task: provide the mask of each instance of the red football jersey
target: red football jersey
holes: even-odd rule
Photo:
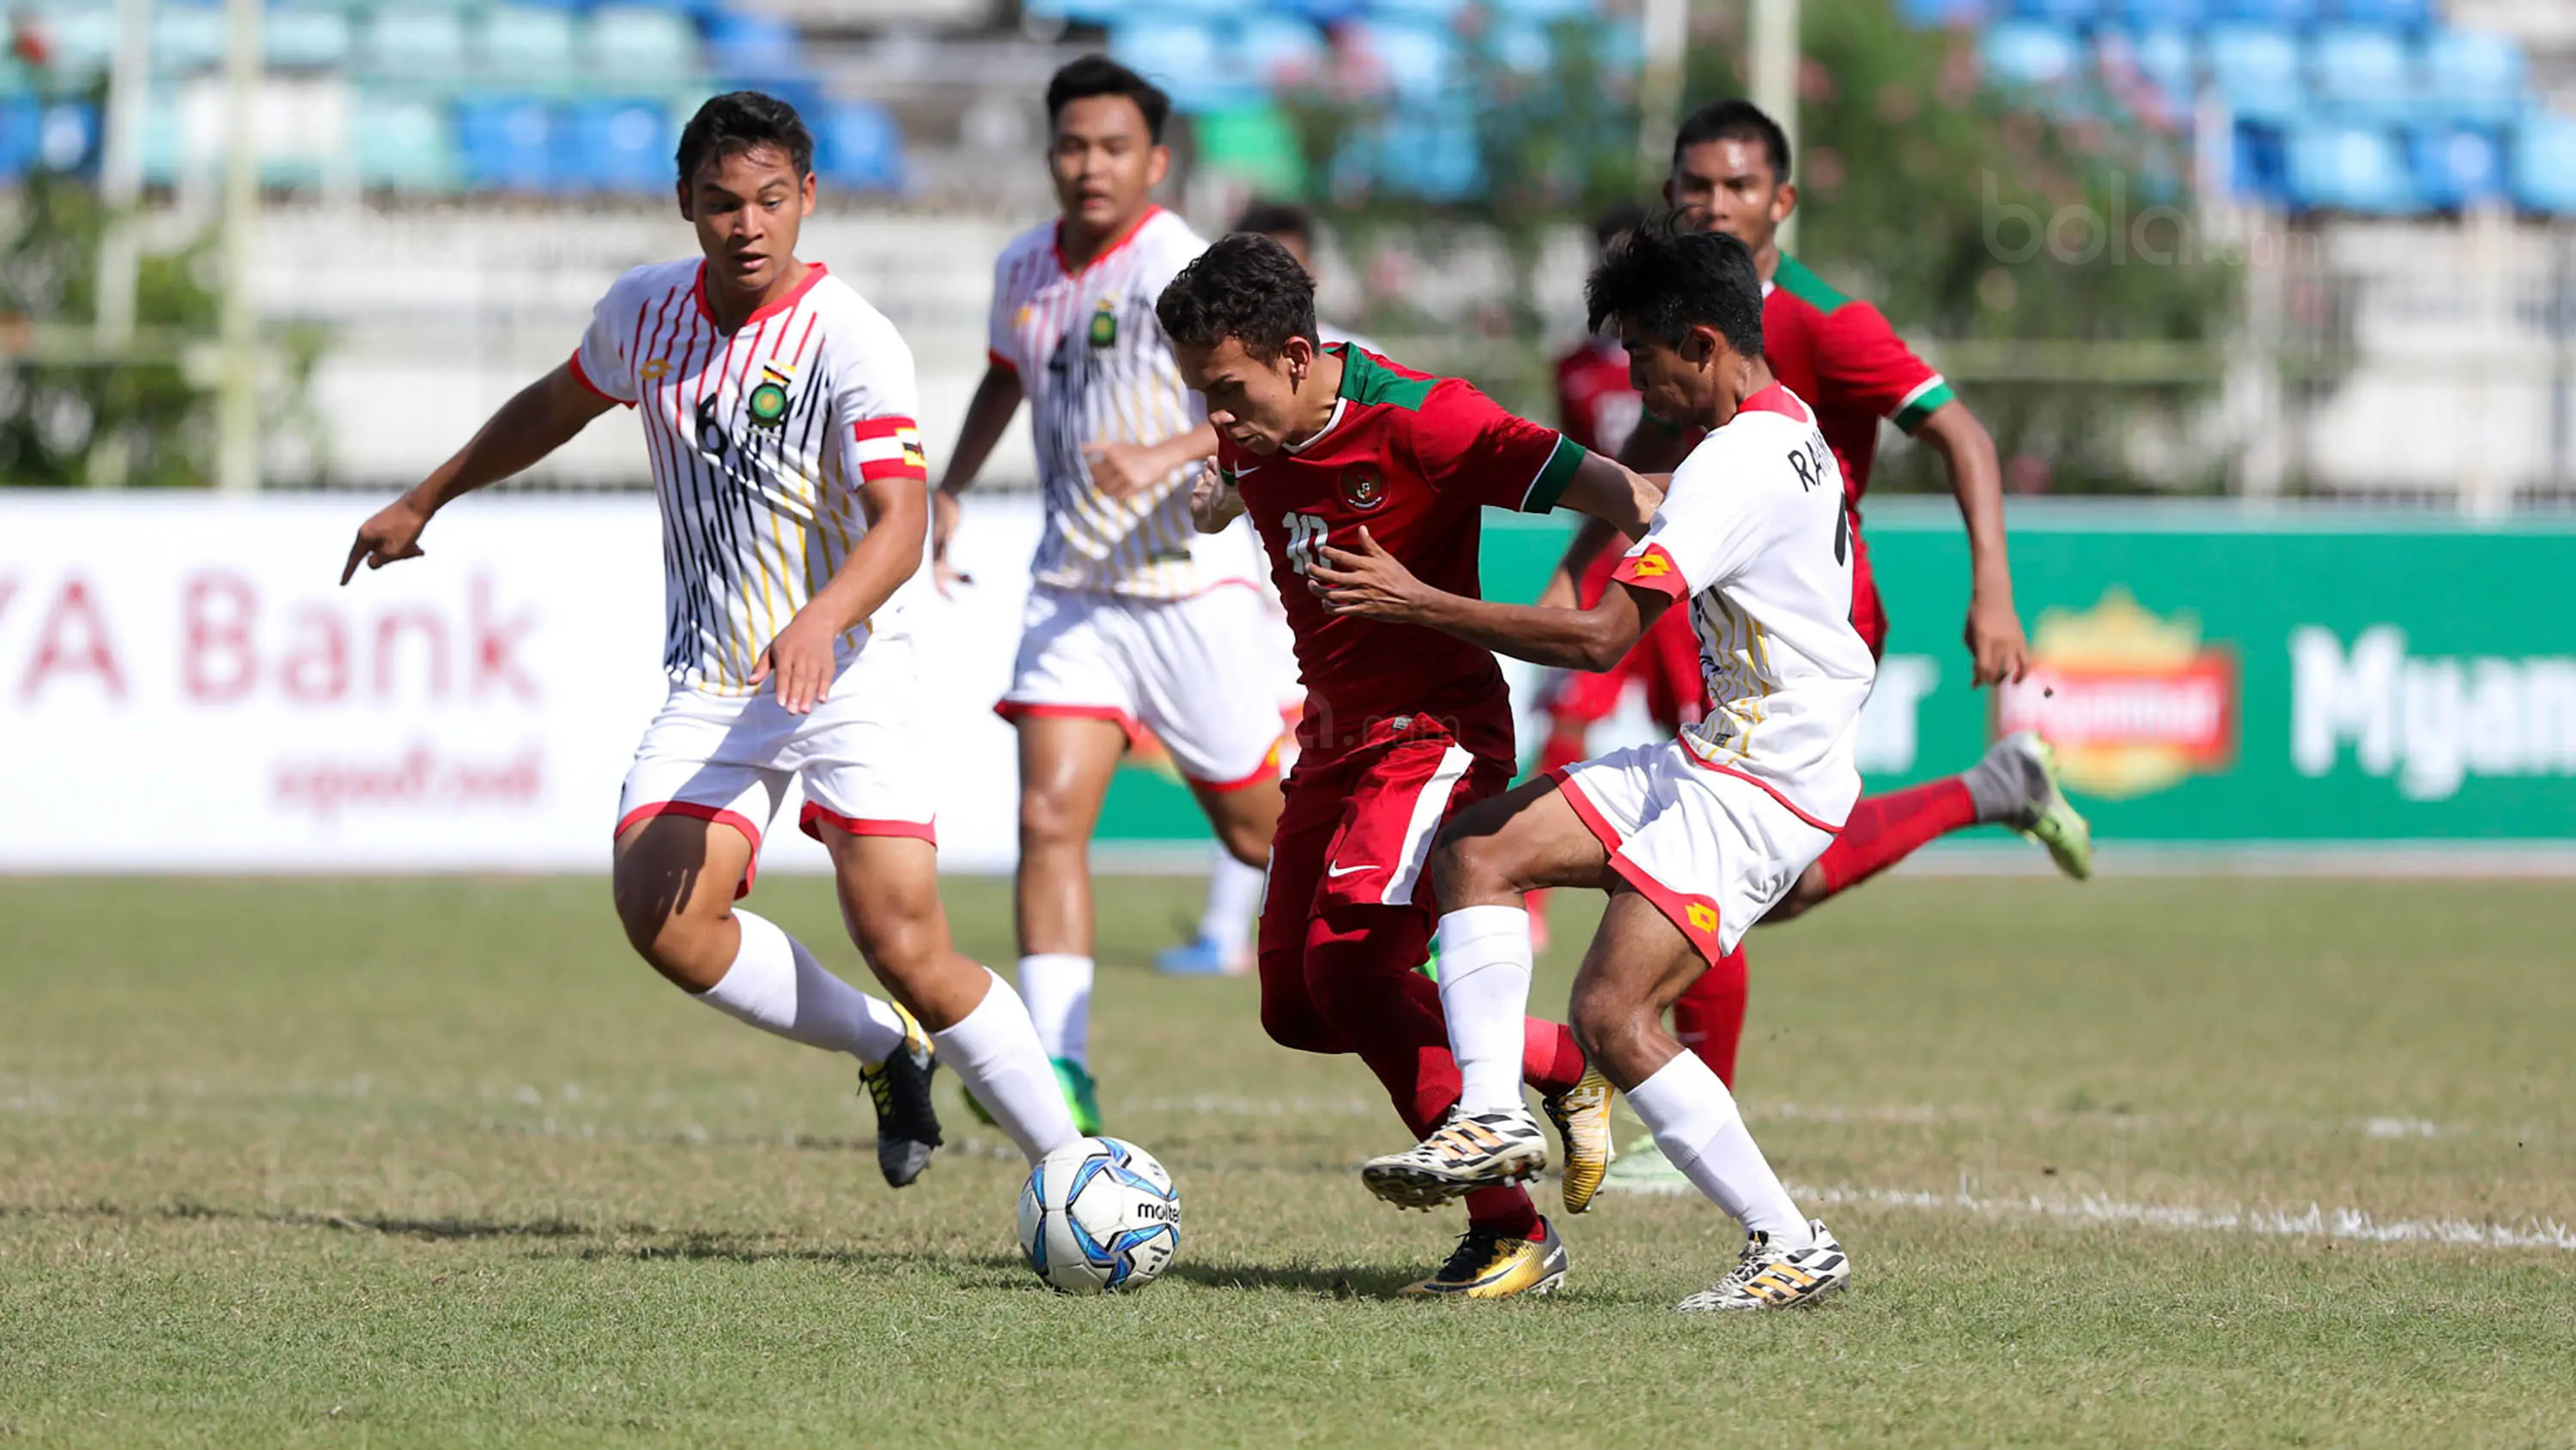
[[[1306,582],[1323,543],[1355,550],[1360,527],[1423,582],[1456,595],[1480,596],[1481,508],[1488,505],[1543,513],[1552,510],[1585,453],[1556,431],[1511,415],[1466,382],[1416,373],[1358,348],[1334,344],[1346,367],[1334,411],[1322,432],[1292,449],[1261,456],[1220,437],[1218,463],[1229,485],[1237,489],[1264,543],[1292,631],[1308,700],[1297,738],[1306,750],[1332,751],[1406,729],[1416,715],[1444,722],[1458,744],[1474,754],[1509,761],[1515,751],[1508,692],[1494,657],[1479,647],[1424,627],[1328,613]]]
[[[1559,423],[1564,435],[1590,451],[1616,456],[1642,416],[1640,400],[1630,383],[1630,367],[1623,349],[1613,340],[1595,337],[1569,351],[1554,364]]]
[[[1954,396],[1942,377],[1908,348],[1873,305],[1840,295],[1794,258],[1783,254],[1766,295],[1763,318],[1765,357],[1776,379],[1813,406],[1821,431],[1841,464],[1853,517],[1866,490],[1875,453],[1879,419],[1888,418],[1908,433]]]

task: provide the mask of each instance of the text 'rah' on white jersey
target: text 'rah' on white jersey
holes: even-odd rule
[[[1648,533],[1628,553],[1613,578],[1687,601],[1700,645],[1710,711],[1680,738],[1703,765],[1757,784],[1812,824],[1829,831],[1841,828],[1862,790],[1854,756],[1859,712],[1874,679],[1875,661],[1852,622],[1853,551],[1839,468],[1806,403],[1776,382],[1749,398],[1729,423],[1707,435],[1677,470]]]
[[[791,294],[756,311],[730,334],[718,328],[705,300],[702,261],[676,261],[628,271],[603,296],[571,364],[577,378],[607,399],[638,408],[663,518],[666,607],[665,667],[676,684],[746,696],[759,653],[840,568],[869,527],[856,490],[861,484],[890,478],[926,484],[912,356],[891,322],[818,263]],[[843,666],[874,631],[898,629],[903,603],[926,585],[924,567],[874,617],[842,635],[835,654]]]
[[[1045,525],[1032,571],[1036,583],[1061,589],[1169,599],[1191,596],[1215,584],[1254,577],[1259,567],[1245,534],[1198,535],[1191,523],[1188,502],[1195,460],[1126,499],[1107,498],[1092,482],[1085,447],[1109,441],[1155,445],[1201,424],[1205,405],[1183,382],[1155,312],[1163,288],[1208,245],[1176,215],[1153,207],[1123,236],[1113,241],[1079,271],[1068,270],[1060,245],[1060,223],[1046,223],[1015,237],[997,260],[988,341],[991,362],[1016,373],[1027,400],[1044,499]]]

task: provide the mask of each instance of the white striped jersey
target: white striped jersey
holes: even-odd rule
[[[926,483],[912,355],[890,321],[818,263],[791,294],[758,310],[730,335],[718,329],[705,302],[701,260],[648,265],[623,274],[600,301],[570,365],[576,378],[606,399],[638,409],[662,514],[666,592],[665,668],[676,684],[747,695],[758,654],[842,565],[868,528],[857,485],[888,478]],[[872,632],[899,628],[903,603],[927,586],[924,568],[873,617],[843,634],[836,652],[844,665]]]
[[[1078,273],[1066,270],[1055,222],[1029,229],[1007,246],[997,261],[988,339],[991,362],[1016,372],[1028,402],[1044,500],[1045,525],[1032,569],[1035,582],[1059,588],[1157,598],[1186,597],[1222,581],[1250,579],[1259,571],[1252,553],[1235,533],[1200,536],[1189,521],[1188,500],[1195,461],[1125,500],[1108,499],[1091,483],[1084,447],[1114,440],[1156,445],[1203,422],[1204,404],[1182,381],[1154,309],[1163,289],[1207,244],[1176,215],[1154,208]]]

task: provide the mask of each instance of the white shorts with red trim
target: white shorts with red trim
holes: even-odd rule
[[[1281,681],[1295,673],[1279,621],[1268,612],[1257,587],[1239,580],[1175,601],[1035,587],[1029,597],[1012,687],[995,709],[1008,720],[1056,714],[1113,720],[1133,732],[1142,726],[1159,738],[1183,776],[1220,790],[1256,785],[1277,775],[1275,748],[1282,738]]]
[[[932,775],[915,718],[918,689],[913,640],[900,634],[879,634],[852,658],[832,684],[828,698],[805,716],[785,711],[770,688],[746,698],[675,685],[645,732],[622,789],[616,832],[659,814],[683,814],[733,825],[758,847],[794,777],[806,792],[799,825],[817,838],[824,823],[854,834],[912,837],[936,843]]]
[[[1731,950],[1833,840],[1834,836],[1751,780],[1710,766],[1675,738],[1625,749],[1551,773],[1565,798],[1610,853],[1612,868],[1659,908],[1711,963]]]

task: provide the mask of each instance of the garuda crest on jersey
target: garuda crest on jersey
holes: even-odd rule
[[[1344,469],[1341,480],[1341,489],[1344,500],[1349,507],[1362,511],[1374,510],[1386,500],[1386,488],[1383,477],[1360,466]]]

